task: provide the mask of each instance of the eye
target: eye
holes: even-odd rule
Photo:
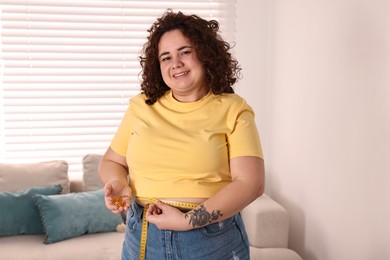
[[[163,57],[162,57],[160,61],[162,62],[170,60],[170,57],[169,56],[165,56]]]
[[[185,50],[181,52],[181,55],[188,55],[192,53],[192,51],[190,50]]]

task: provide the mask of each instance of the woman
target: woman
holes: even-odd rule
[[[229,52],[230,47],[218,34],[218,22],[207,21],[195,15],[188,16],[178,12],[168,11],[153,24],[141,57],[142,75],[142,93],[132,98],[129,107],[113,140],[101,162],[99,170],[101,178],[105,185],[105,204],[112,212],[117,213],[128,210],[126,231],[122,259],[237,259],[249,259],[249,245],[244,225],[239,212],[264,192],[264,168],[262,152],[252,110],[243,99],[234,93],[232,86],[238,79],[240,68]]]

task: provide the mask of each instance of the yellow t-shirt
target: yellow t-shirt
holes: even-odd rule
[[[214,95],[211,92],[199,101],[186,103],[180,102],[173,98],[170,90],[152,106],[145,104],[146,95],[140,94],[131,99],[129,107],[111,144],[111,148],[117,153],[126,157],[130,175],[130,185],[135,196],[174,198],[208,198],[232,181],[229,169],[229,158],[241,156],[255,156],[263,158],[262,150],[258,133],[254,120],[254,113],[244,99],[235,94]]]

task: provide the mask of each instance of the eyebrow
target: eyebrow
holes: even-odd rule
[[[193,47],[191,46],[184,45],[186,46],[183,46],[177,49],[177,51],[180,51],[186,48],[190,48],[193,49]],[[166,51],[168,52],[164,52],[159,55],[159,59],[160,58],[165,55],[169,54],[171,52]]]

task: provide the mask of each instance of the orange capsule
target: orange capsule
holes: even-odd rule
[[[113,197],[112,200],[112,202],[115,206],[120,207],[125,207],[126,205],[126,204],[122,197]]]

